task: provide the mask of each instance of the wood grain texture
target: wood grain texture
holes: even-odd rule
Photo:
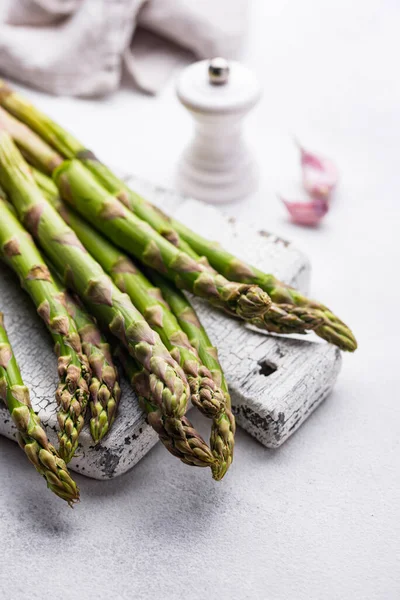
[[[304,340],[268,335],[250,328],[216,311],[203,301],[196,298],[194,304],[214,344],[218,347],[221,361],[231,390],[233,405],[238,424],[267,447],[278,447],[295,431],[331,391],[340,368],[341,359],[339,351],[330,345],[316,341],[311,335]],[[201,228],[208,237],[220,240],[223,245],[250,262],[305,291],[308,287],[310,272],[309,260],[288,242],[263,230],[241,225],[225,218],[215,209],[192,200],[182,200],[181,196],[132,178],[132,185],[167,211],[172,212],[190,226]],[[56,442],[56,407],[54,397],[57,382],[56,359],[52,350],[52,341],[27,295],[21,292],[17,278],[4,265],[0,264],[0,308],[5,314],[6,324],[25,382],[30,387],[33,406],[38,411],[52,441]],[[71,463],[72,469],[95,479],[108,479],[124,473],[138,462],[157,441],[157,436],[147,424],[134,394],[125,380],[122,380],[123,393],[118,416],[111,432],[99,447],[94,447],[87,427],[82,434],[78,454]],[[0,403],[0,434],[14,439],[15,431],[6,408]]]

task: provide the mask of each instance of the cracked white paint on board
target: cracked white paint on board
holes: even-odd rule
[[[267,447],[277,447],[287,439],[328,395],[333,386],[340,368],[341,359],[339,350],[310,336],[303,340],[269,335],[252,329],[216,311],[200,299],[194,298],[194,305],[214,344],[218,347],[220,359],[228,380],[237,423]],[[133,186],[168,212],[172,212],[187,224],[201,230],[211,239],[218,239],[222,245],[244,259],[302,290],[307,291],[310,273],[309,261],[288,242],[266,232],[228,220],[215,209],[192,200],[182,200],[181,196],[132,178]],[[56,359],[52,350],[52,341],[27,295],[21,292],[17,279],[4,265],[0,264],[0,308],[5,314],[7,329],[25,381],[31,391],[32,402],[46,427],[50,438],[56,444],[56,407],[54,397],[57,382]],[[157,441],[157,436],[147,424],[134,394],[125,380],[122,380],[123,393],[118,416],[111,432],[99,447],[94,447],[87,428],[82,432],[78,454],[71,463],[71,468],[92,478],[105,479],[122,474],[138,462]],[[0,402],[0,434],[15,439],[15,431],[6,408]]]

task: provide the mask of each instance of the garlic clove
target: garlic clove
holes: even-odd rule
[[[327,213],[329,209],[329,204],[327,199],[315,198],[310,201],[303,202],[299,201],[289,201],[280,196],[279,196],[289,213],[293,222],[300,225],[314,226],[318,225],[321,220]]]
[[[329,159],[310,152],[306,150],[299,144],[302,173],[303,186],[308,193],[315,198],[324,199],[329,199],[338,182],[338,171],[334,162]]]

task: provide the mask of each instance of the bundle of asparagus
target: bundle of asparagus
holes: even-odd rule
[[[78,445],[78,437],[84,423],[84,417],[89,395],[90,369],[86,356],[82,354],[81,342],[75,323],[71,318],[65,306],[64,300],[51,275],[47,266],[32,240],[5,201],[0,198],[1,225],[0,230],[0,256],[7,262],[20,278],[21,284],[29,294],[52,336],[55,343],[55,350],[58,357],[58,371],[60,382],[56,392],[57,402],[59,406],[58,419],[60,429],[59,436],[60,446],[59,453],[66,462],[70,461]]]
[[[211,443],[211,449],[217,461],[212,468],[215,479],[221,479],[232,460],[233,451],[234,419],[230,409],[230,400],[225,381],[223,390],[219,387],[223,379],[221,369],[217,360],[213,365],[220,374],[217,384],[211,372],[199,356],[200,349],[196,349],[192,344],[162,295],[159,288],[155,288],[129,257],[125,255],[105,239],[76,213],[66,207],[59,198],[57,189],[51,180],[33,169],[33,174],[37,183],[48,200],[63,217],[65,221],[74,231],[83,245],[110,276],[121,291],[126,292],[150,325],[159,334],[161,339],[185,373],[190,387],[192,403],[207,417],[213,419],[213,433]],[[132,366],[127,371],[132,374]],[[207,339],[207,348],[211,346]]]
[[[350,329],[323,304],[307,298],[296,290],[281,282],[275,277],[247,264],[221,248],[218,243],[210,242],[178,221],[170,218],[126,186],[111,170],[104,165],[74,137],[7,86],[4,82],[0,82],[0,104],[21,121],[14,119],[5,111],[0,113],[0,123],[10,134],[31,162],[47,173],[52,173],[62,162],[63,158],[78,158],[102,186],[142,220],[150,224],[153,229],[208,271],[220,273],[229,280],[257,286],[267,293],[272,301],[269,310],[246,316],[255,326],[277,333],[303,333],[310,330],[343,350],[355,351],[357,343]],[[74,183],[74,198],[70,197],[79,211],[83,211],[82,200],[84,196],[86,175],[75,163],[67,167],[63,180],[70,193],[70,183]],[[132,245],[122,243],[123,248],[135,254]],[[86,215],[93,214],[93,208],[86,207]],[[112,237],[114,227],[109,227],[108,234]],[[20,121],[30,126],[33,130],[27,129]],[[92,190],[92,194],[97,195],[99,190]],[[37,132],[41,137],[35,136],[32,130]],[[44,146],[44,139],[50,144]]]
[[[19,217],[36,239],[67,285],[74,289],[100,323],[122,342],[142,369],[136,385],[139,396],[148,400],[145,407],[150,423],[160,435],[161,441],[174,440],[165,444],[168,448],[172,445],[179,448],[185,462],[202,466],[214,466],[215,459],[205,443],[198,434],[201,445],[194,447],[188,443],[182,420],[191,393],[184,372],[165,347],[159,336],[148,324],[126,294],[121,292],[82,245],[72,230],[44,198],[34,181],[31,172],[7,134],[0,132],[0,178],[14,204]]]
[[[118,339],[115,354],[125,369],[151,424],[168,450],[187,464],[211,468],[213,477],[219,481],[232,463],[235,427],[228,389],[216,352],[185,294],[179,288],[204,298],[217,308],[260,328],[277,333],[304,333],[310,330],[342,349],[352,351],[358,346],[350,329],[321,303],[311,300],[276,279],[245,263],[165,214],[130,189],[75,138],[0,81],[0,181],[17,215],[4,199],[0,202],[0,239],[3,257],[19,275],[56,340],[65,370],[60,375],[65,388],[57,396],[61,404],[60,429],[60,452],[69,460],[76,449],[89,392],[90,397],[92,437],[98,443],[108,433],[114,419],[120,394],[118,378],[104,333]],[[210,448],[185,417],[189,400],[200,412],[212,420]],[[47,265],[51,265],[63,282],[79,299],[70,296],[50,274]],[[73,383],[66,379],[65,369],[75,367]],[[45,255],[44,260],[23,227],[28,230]],[[11,138],[29,163],[19,153]],[[64,398],[67,388],[69,403]]]

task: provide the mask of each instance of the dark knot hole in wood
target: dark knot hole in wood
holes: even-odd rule
[[[276,373],[278,366],[273,363],[269,361],[265,360],[258,362],[260,368],[258,372],[266,377],[272,375],[275,371]]]

